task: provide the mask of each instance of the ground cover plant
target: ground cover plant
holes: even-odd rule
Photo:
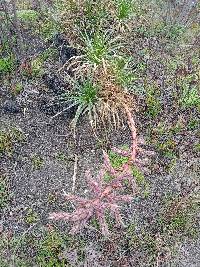
[[[11,0],[0,2],[0,266],[123,266],[198,266],[200,260],[199,247],[199,192],[199,113],[200,109],[199,94],[200,67],[199,52],[199,1],[109,0],[85,0],[81,1],[67,0]]]

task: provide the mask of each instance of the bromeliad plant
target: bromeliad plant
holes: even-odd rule
[[[79,231],[86,226],[89,220],[94,216],[98,219],[103,235],[107,236],[109,233],[108,226],[106,222],[106,212],[109,210],[114,216],[118,224],[123,224],[122,218],[120,212],[120,207],[117,203],[124,202],[130,202],[136,192],[136,183],[132,173],[132,168],[133,164],[141,166],[142,162],[136,158],[138,153],[146,153],[142,148],[138,147],[139,141],[137,140],[135,123],[128,107],[126,109],[128,120],[129,126],[131,131],[132,139],[132,145],[130,151],[113,148],[112,150],[116,153],[128,157],[128,161],[119,169],[113,168],[108,155],[105,151],[103,151],[104,159],[104,163],[95,180],[91,176],[90,171],[87,171],[85,175],[88,183],[88,185],[92,194],[91,198],[83,198],[75,195],[67,194],[64,195],[65,199],[69,201],[73,201],[76,205],[76,209],[73,213],[62,212],[54,213],[50,214],[49,218],[53,220],[62,220],[67,221],[72,223],[73,225],[71,232],[73,234]],[[120,194],[120,189],[123,189],[124,181],[128,181],[128,183],[132,186],[133,194],[126,195]],[[104,183],[104,176],[107,174],[114,178],[108,183]]]

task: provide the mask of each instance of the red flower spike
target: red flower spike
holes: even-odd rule
[[[115,170],[112,165],[109,158],[108,154],[103,150],[104,161],[103,165],[95,181],[88,170],[85,174],[89,188],[92,194],[92,198],[87,199],[83,198],[73,195],[69,195],[65,194],[66,199],[74,202],[77,207],[75,211],[71,213],[63,212],[54,213],[50,214],[49,219],[58,220],[64,220],[72,223],[74,227],[70,230],[72,234],[76,233],[86,226],[89,220],[94,216],[96,217],[100,224],[101,230],[103,235],[107,236],[109,233],[105,214],[108,209],[114,216],[117,223],[123,225],[122,218],[121,218],[119,202],[131,202],[135,193],[137,189],[135,180],[132,174],[132,165],[135,164],[143,165],[143,161],[136,158],[138,152],[142,152],[144,155],[144,149],[138,148],[138,144],[136,136],[136,129],[134,120],[128,107],[125,108],[127,114],[128,122],[131,132],[132,142],[131,149],[127,150],[117,149],[119,148],[113,148],[113,151],[118,154],[129,158],[128,162],[123,165],[120,170]],[[125,180],[129,182],[132,187],[133,191],[133,195],[117,195],[117,193],[124,185]],[[106,173],[113,177],[110,183],[106,184],[104,182],[104,177]]]

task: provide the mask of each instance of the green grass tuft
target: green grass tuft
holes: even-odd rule
[[[86,59],[86,61],[92,65],[93,66],[97,66],[101,64],[103,64],[107,61],[111,61],[116,55],[119,56],[119,54],[118,53],[122,45],[121,46],[120,39],[118,38],[114,38],[111,33],[106,32],[102,32],[99,30],[94,33],[89,35],[85,32],[82,36],[83,46],[84,44],[83,49]]]
[[[133,12],[133,1],[131,0],[116,0],[117,14],[117,18],[120,20],[125,20],[130,18]]]
[[[83,83],[75,85],[75,91],[73,95],[63,95],[63,100],[68,102],[69,104],[68,110],[69,109],[77,106],[77,110],[74,118],[72,122],[72,124],[75,130],[78,121],[80,117],[86,114],[88,115],[91,125],[93,125],[93,123],[96,119],[96,114],[97,116],[96,110],[96,106],[98,102],[99,98],[98,97],[98,86],[90,79],[86,79],[88,80],[83,81]]]

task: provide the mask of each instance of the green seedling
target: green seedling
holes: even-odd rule
[[[25,137],[22,131],[16,128],[10,128],[8,131],[4,130],[0,130],[0,156],[6,155],[10,157],[12,156],[14,149],[15,144],[19,142],[23,142],[25,139]]]
[[[48,48],[43,52],[42,52],[40,56],[41,60],[41,62],[44,62],[49,59],[54,59],[58,54],[58,50],[55,48]]]
[[[25,244],[25,236],[23,235],[19,237],[12,236],[8,236],[10,235],[6,233],[1,233],[0,246],[0,266],[3,267],[7,267],[12,265],[18,267],[29,267],[30,265],[30,260],[27,260],[27,256],[30,256],[28,255],[24,255],[24,254],[22,250],[29,244]]]
[[[36,263],[37,261],[38,266],[52,267],[54,266],[59,267],[63,267],[68,266],[68,264],[66,260],[61,258],[60,256],[63,251],[63,250],[65,247],[64,242],[65,244],[64,240],[60,234],[54,231],[51,231],[44,236],[43,240],[40,241],[38,251],[36,258]]]
[[[112,165],[114,168],[118,168],[122,167],[122,165],[128,162],[128,157],[121,156],[116,153],[112,151],[109,152],[109,157]]]
[[[149,86],[147,89],[146,103],[147,105],[147,113],[150,117],[154,118],[158,116],[160,114],[161,110],[161,103],[159,98],[160,92],[157,87]]]
[[[100,230],[100,226],[98,221],[94,216],[90,221],[91,226],[95,228],[95,229],[99,231]]]
[[[85,6],[84,14],[86,18],[87,24],[87,26],[93,29],[96,29],[100,27],[100,26],[106,18],[108,12],[107,12],[105,3],[102,2],[104,1],[99,0],[95,1],[95,2],[90,0],[88,1],[86,1]]]
[[[59,152],[56,156],[56,158],[60,161],[67,163],[69,160],[69,155],[68,157],[65,153]]]
[[[35,156],[32,156],[31,161],[32,161],[32,165],[34,170],[38,170],[42,168],[44,165],[44,160],[41,156],[37,155],[33,155]]]
[[[18,82],[12,86],[12,93],[16,96],[20,94],[23,90],[23,86],[22,83]]]
[[[52,192],[53,193],[49,193],[48,196],[48,203],[52,204],[56,202],[57,198],[56,194]]]
[[[130,58],[120,57],[118,57],[114,59],[111,64],[112,66],[112,70],[116,79],[116,82],[121,86],[127,88],[130,86],[131,86],[132,82],[136,80],[137,78],[135,74],[133,73],[129,67],[129,63],[130,63],[132,59]]]
[[[40,23],[40,27],[39,27],[35,30],[37,34],[38,34],[45,40],[43,41],[47,41],[49,40],[59,32],[63,31],[59,23],[51,17],[47,17],[49,16],[45,17],[43,21],[41,22]]]
[[[167,198],[165,202],[165,206],[163,214],[160,216],[159,221],[160,224],[163,232],[167,234],[171,233],[174,235],[186,235],[190,236],[194,234],[196,231],[196,223],[197,219],[196,215],[198,214],[199,205],[197,200],[197,203],[196,200],[195,196],[187,197],[174,197],[172,196]]]
[[[13,151],[13,144],[12,139],[9,133],[8,133],[4,131],[0,131],[0,155],[6,154],[10,156],[11,156]]]
[[[182,122],[178,121],[175,125],[176,126],[172,126],[170,130],[170,131],[173,135],[176,134],[180,133],[183,129],[184,128],[184,124]]]
[[[121,156],[112,151],[109,151],[109,155],[108,153],[112,166],[116,169],[120,169],[118,168],[122,167],[122,165],[128,162],[128,158],[126,157]],[[104,177],[104,181],[108,183],[114,178],[108,174],[107,173]]]
[[[133,176],[136,180],[137,185],[140,187],[141,187],[142,191],[142,195],[145,199],[146,198],[149,196],[150,192],[149,185],[147,181],[146,181],[144,176],[142,172],[135,166],[133,166],[132,169]]]
[[[198,119],[190,119],[190,121],[188,123],[188,129],[190,130],[194,130],[198,129],[200,124],[200,120]]]
[[[0,75],[3,74],[8,74],[12,72],[14,70],[15,66],[15,61],[13,56],[10,56],[6,57],[0,58]]]
[[[197,87],[189,88],[189,86],[185,86],[183,90],[182,95],[180,101],[181,106],[183,109],[197,107],[199,110],[200,108],[200,99],[199,92]]]
[[[38,214],[31,209],[28,209],[27,213],[26,214],[25,219],[26,223],[30,224],[34,224],[35,223],[39,220],[38,215]]]
[[[200,143],[198,143],[194,145],[194,151],[198,153],[200,152]]]
[[[167,141],[160,142],[162,143],[157,142],[156,146],[159,151],[164,155],[167,157],[172,158],[176,157],[175,156],[176,143],[172,140],[170,139],[165,140]]]
[[[38,57],[34,59],[31,62],[31,75],[34,77],[40,77],[44,74],[44,70],[43,66],[44,62],[42,58],[43,57]]]
[[[117,17],[118,19],[124,21],[122,20],[126,20],[128,19],[132,16],[133,12],[133,1],[131,0],[116,0],[117,13]]]

